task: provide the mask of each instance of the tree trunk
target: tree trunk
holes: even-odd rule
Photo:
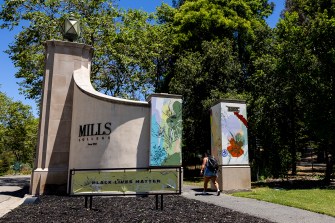
[[[332,154],[327,151],[326,164],[325,178],[324,179],[326,185],[329,185],[331,181],[331,177],[333,172],[334,160],[334,156],[333,158]]]
[[[297,173],[297,160],[296,151],[297,153],[296,144],[296,122],[296,115],[295,117],[296,111],[299,109],[295,109],[296,107],[295,92],[293,92],[290,98],[290,113],[289,115],[291,124],[290,127],[291,128],[290,141],[291,160],[291,167],[292,175],[296,175]]]

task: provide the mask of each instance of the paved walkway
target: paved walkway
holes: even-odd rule
[[[221,193],[221,196],[216,196],[216,192],[210,192],[205,195],[201,195],[202,189],[200,188],[196,188],[188,185],[184,185],[183,190],[183,196],[187,198],[192,199],[198,200],[204,202],[210,203],[230,209],[243,213],[247,213],[247,214],[279,223],[335,223],[335,218],[329,216],[316,213],[296,208],[280,205],[248,198],[233,197],[233,196]]]
[[[199,200],[200,201],[210,203],[230,209],[275,222],[280,223],[335,223],[335,218],[325,215],[315,213],[295,208],[259,201],[253,199],[234,197],[223,193],[219,196],[215,196],[215,192],[210,192],[206,195],[201,194],[201,188],[197,188],[192,186],[184,185],[182,196],[191,199]],[[23,203],[27,197],[30,179],[30,176],[19,176],[8,176],[0,177],[0,218]]]

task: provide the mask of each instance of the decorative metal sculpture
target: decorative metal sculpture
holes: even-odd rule
[[[71,13],[69,17],[64,19],[63,28],[63,35],[64,39],[65,39],[72,42],[75,41],[80,37],[81,33],[80,28],[80,24],[79,20],[75,18],[73,14],[72,15]]]

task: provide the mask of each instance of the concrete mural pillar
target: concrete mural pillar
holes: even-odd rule
[[[211,154],[215,156],[218,160],[220,165],[218,182],[219,181],[221,191],[251,190],[251,176],[249,162],[247,124],[247,120],[246,105],[244,101],[234,100],[223,100],[211,108],[210,112],[211,128]]]
[[[82,69],[90,69],[92,53],[92,47],[83,44],[59,41],[47,41],[46,46],[46,65],[43,86],[43,94],[41,104],[40,116],[39,133],[35,165],[32,176],[31,181],[30,193],[34,195],[48,193],[48,190],[57,190],[66,191],[68,172],[71,131],[73,96],[73,75],[74,71]]]

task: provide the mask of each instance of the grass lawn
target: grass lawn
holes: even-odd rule
[[[335,217],[335,190],[333,189],[278,189],[270,188],[266,187],[254,188],[251,192],[240,192],[232,194],[232,196],[236,196],[250,198],[288,206],[294,207],[328,215]]]

